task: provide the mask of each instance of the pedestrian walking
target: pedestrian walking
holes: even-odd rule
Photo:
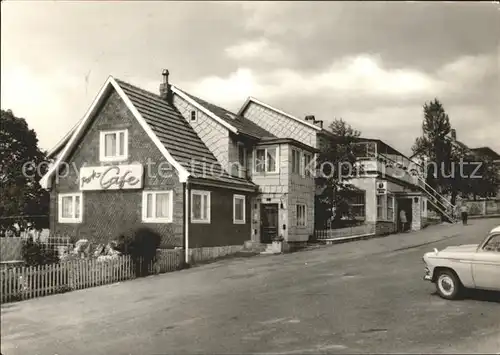
[[[468,214],[468,208],[466,204],[462,204],[460,209],[461,215],[461,217],[463,225],[465,225],[467,224]]]
[[[406,214],[405,210],[402,209],[399,214],[400,220],[400,231],[403,232],[406,230],[406,225],[407,221]]]

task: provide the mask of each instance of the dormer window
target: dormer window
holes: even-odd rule
[[[197,119],[197,111],[195,110],[191,110],[190,113],[190,120],[191,122],[195,122]]]
[[[128,159],[128,130],[118,130],[114,131],[100,131],[100,161],[120,161]]]

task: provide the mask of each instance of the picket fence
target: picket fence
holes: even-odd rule
[[[135,269],[131,257],[127,255],[103,260],[93,259],[83,259],[61,262],[56,264],[28,267],[21,267],[5,268],[0,270],[1,276],[0,303],[3,303],[22,300],[75,290],[98,286],[136,278]],[[183,255],[182,250],[169,250],[158,255],[156,262],[147,266],[150,274],[164,273],[181,269],[183,265]]]

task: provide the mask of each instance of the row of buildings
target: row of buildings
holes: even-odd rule
[[[239,245],[249,241],[265,244],[280,238],[286,243],[306,242],[314,233],[315,195],[318,190],[315,180],[315,170],[310,168],[322,145],[335,139],[314,116],[299,118],[254,98],[248,98],[239,111],[234,113],[192,95],[169,83],[168,71],[164,71],[159,93],[152,93],[112,77],[108,78],[84,117],[48,155],[54,162],[41,181],[43,187],[50,190],[50,230],[53,235],[71,235],[99,242],[105,242],[128,230],[146,226],[160,234],[163,248],[181,247],[186,248]],[[419,230],[426,222],[429,202],[447,217],[448,202],[424,183],[421,166],[380,140],[360,138],[358,162],[364,172],[348,181],[359,189],[352,207],[357,217],[375,233],[389,233],[397,230],[399,211],[405,209],[411,230]]]

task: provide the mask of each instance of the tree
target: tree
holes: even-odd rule
[[[334,120],[328,127],[331,134],[328,139],[324,140],[320,146],[317,163],[320,168],[318,176],[316,178],[316,185],[320,188],[320,193],[316,195],[315,212],[316,226],[319,227],[333,216],[332,207],[336,206],[335,216],[337,220],[349,208],[345,198],[346,193],[355,189],[353,185],[348,182],[348,178],[356,172],[356,163],[355,144],[361,133],[346,122],[341,118]]]
[[[40,187],[39,180],[46,171],[46,153],[39,149],[37,137],[35,131],[29,128],[25,119],[16,117],[10,110],[1,110],[0,129],[0,197],[0,234],[4,234],[6,230],[14,230],[15,224],[22,230],[30,226],[37,228],[44,228],[48,227],[49,199],[48,193]]]
[[[448,136],[452,130],[449,118],[440,102],[435,98],[432,102],[424,104],[424,118],[422,126],[423,135],[417,138],[412,148],[414,155],[427,159],[427,166],[426,179],[428,184],[441,193],[451,195],[450,201],[454,206],[458,195],[487,197],[495,194],[499,185],[498,169],[493,162],[485,157],[477,156],[465,145]],[[476,170],[477,165],[481,167]]]
[[[451,143],[447,137],[451,131],[451,126],[449,118],[445,111],[443,106],[437,98],[429,103],[425,103],[423,107],[424,115],[424,119],[422,125],[422,136],[417,138],[412,148],[414,155],[424,158],[435,164],[428,164],[427,168],[426,177],[427,183],[439,191],[445,189],[448,185],[445,177],[449,175],[451,164]]]

